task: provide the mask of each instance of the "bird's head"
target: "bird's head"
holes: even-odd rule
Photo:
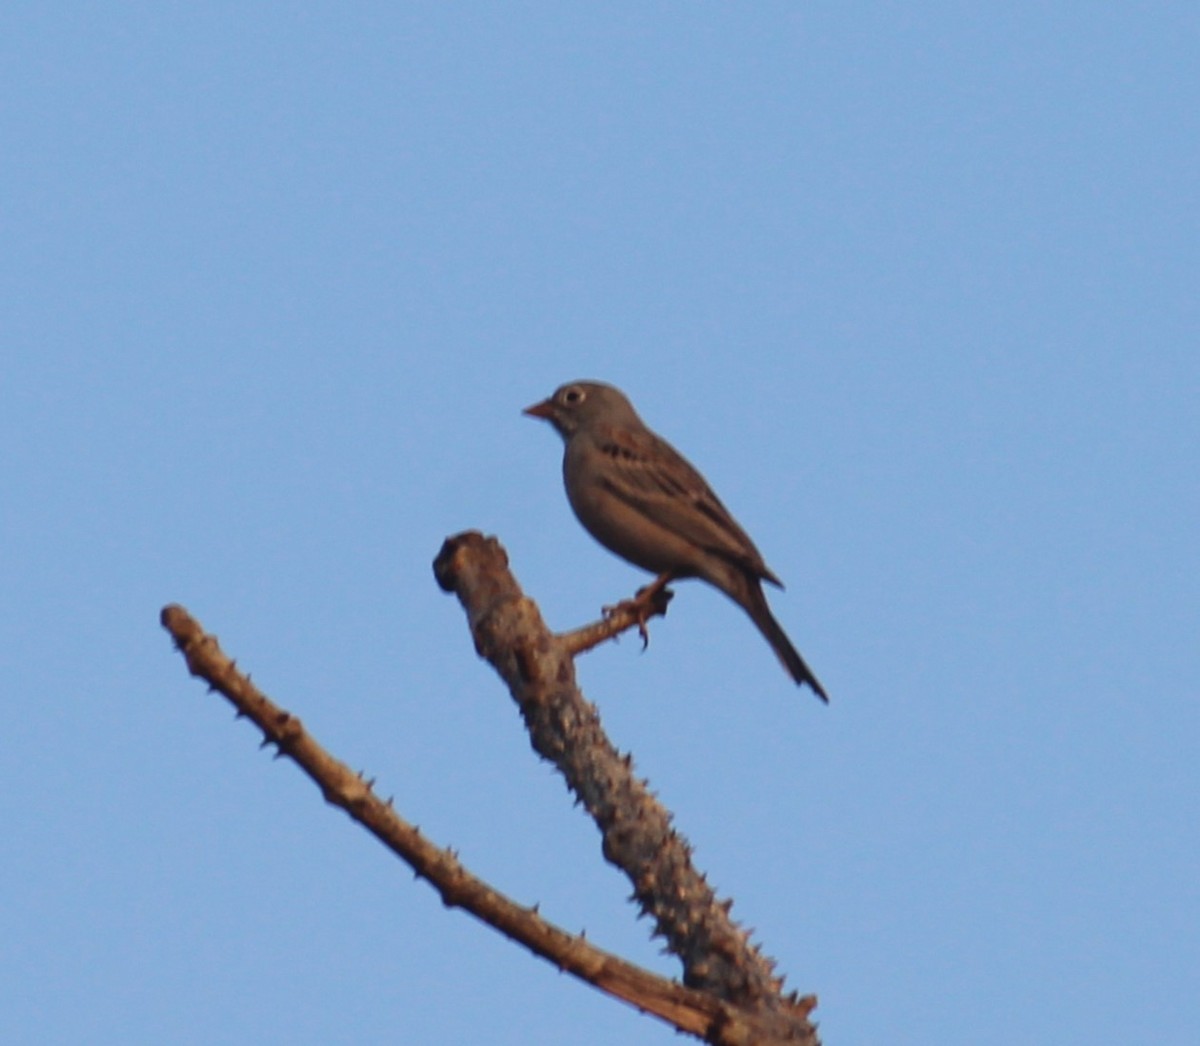
[[[525,409],[524,414],[549,421],[566,441],[580,429],[600,423],[621,425],[640,422],[631,404],[620,390],[610,385],[593,381],[576,381],[562,385],[548,398]]]

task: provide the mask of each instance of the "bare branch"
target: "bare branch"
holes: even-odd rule
[[[265,745],[275,744],[281,754],[293,760],[317,784],[326,800],[344,810],[394,852],[437,890],[447,907],[459,907],[525,945],[531,951],[609,993],[688,1032],[702,1037],[711,1026],[737,1020],[718,1001],[637,967],[546,921],[535,909],[519,905],[465,869],[452,850],[435,845],[396,813],[390,800],[382,800],[363,776],[332,756],[310,736],[298,718],[271,702],[223,652],[217,641],[180,605],[164,607],[160,619],[188,664],[189,671],[227,698],[239,713],[262,729]]]
[[[750,942],[749,935],[729,918],[730,902],[721,902],[691,862],[691,846],[672,828],[670,815],[633,773],[631,757],[621,755],[603,733],[596,708],[584,699],[576,684],[571,653],[580,646],[571,637],[556,636],[547,629],[535,604],[522,594],[499,543],[474,531],[448,538],[434,564],[435,576],[444,589],[455,592],[466,611],[477,651],[492,664],[508,686],[526,722],[534,749],[555,765],[601,829],[605,858],[625,872],[633,886],[633,895],[684,967],[684,982],[774,1024],[773,1036],[781,1041],[818,1042],[806,1015],[817,1003],[813,997],[784,996],[772,961]]]
[[[689,845],[670,825],[670,816],[633,774],[631,758],[619,755],[603,734],[595,708],[582,698],[575,684],[571,655],[643,622],[649,613],[664,613],[670,594],[662,591],[651,605],[623,604],[601,622],[561,637],[548,632],[535,605],[521,593],[498,543],[472,531],[446,541],[434,565],[442,588],[456,592],[467,611],[476,648],[506,680],[528,726],[535,749],[555,764],[601,828],[605,858],[624,870],[634,885],[634,897],[684,965],[685,986],[638,968],[543,920],[536,910],[519,905],[467,871],[451,851],[434,845],[373,792],[373,784],[325,751],[305,730],[299,719],[277,706],[258,690],[182,606],[167,606],[160,617],[193,674],[205,680],[262,730],[265,745],[274,744],[316,782],[327,801],[344,809],[433,885],[447,906],[463,908],[566,971],[684,1031],[721,1046],[786,1043],[820,1046],[808,1015],[817,1003],[813,996],[784,995],[771,963],[728,916],[729,902],[720,902],[691,863]]]

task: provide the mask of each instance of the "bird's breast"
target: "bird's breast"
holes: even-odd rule
[[[620,481],[604,474],[603,462],[589,461],[586,454],[575,460],[569,450],[564,460],[564,481],[569,502],[581,525],[605,548],[631,563],[653,573],[673,571],[682,576],[698,574],[696,559],[701,550],[638,508],[635,498],[622,497],[618,491]]]

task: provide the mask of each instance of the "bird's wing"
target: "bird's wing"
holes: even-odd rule
[[[598,447],[612,464],[603,481],[610,492],[657,524],[709,551],[731,561],[774,584],[781,585],[749,537],[740,527],[698,471],[669,444],[651,432],[612,427],[599,434]]]

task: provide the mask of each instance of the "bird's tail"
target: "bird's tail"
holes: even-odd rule
[[[759,581],[747,579],[751,582],[746,586],[745,601],[739,601],[766,639],[798,686],[807,684],[823,702],[828,703],[828,695],[809,667],[772,614]]]

